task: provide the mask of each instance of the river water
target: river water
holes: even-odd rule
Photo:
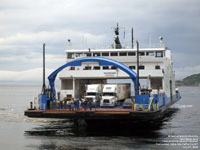
[[[70,120],[52,119],[30,118],[24,116],[24,110],[26,110],[30,102],[41,91],[41,87],[34,86],[0,85],[0,149],[5,150],[42,150],[46,149],[71,150],[129,150],[134,149],[143,150],[155,150],[159,149],[168,150],[191,149],[191,150],[200,148],[199,142],[200,138],[200,87],[179,87],[182,98],[178,103],[174,104],[172,108],[170,108],[169,112],[162,124],[155,128],[151,128],[147,125],[141,125],[141,127],[131,127],[127,128],[122,126],[118,127],[114,127],[107,125],[107,127],[88,127],[84,125],[77,127]]]

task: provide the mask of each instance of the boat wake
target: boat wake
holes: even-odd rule
[[[192,108],[194,106],[190,104],[189,106],[189,104],[183,105],[177,104],[173,104],[175,105],[172,107],[177,108]]]

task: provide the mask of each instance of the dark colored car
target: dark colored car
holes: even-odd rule
[[[127,108],[131,109],[132,107],[132,98],[126,98],[123,104],[123,108]]]

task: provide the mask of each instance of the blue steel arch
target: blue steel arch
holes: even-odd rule
[[[55,97],[55,84],[54,86],[55,79],[58,73],[65,68],[69,66],[81,66],[81,63],[84,62],[98,62],[99,64],[99,66],[106,66],[111,65],[116,67],[120,69],[129,75],[132,80],[134,84],[135,92],[136,94],[137,88],[137,74],[135,72],[125,65],[119,62],[112,59],[101,57],[82,57],[84,58],[77,59],[67,63],[57,69],[48,76],[49,83],[50,87],[53,92],[53,100]]]

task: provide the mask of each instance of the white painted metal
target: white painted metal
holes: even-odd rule
[[[173,96],[175,93],[175,84],[172,58],[171,57],[171,52],[169,49],[162,47],[156,48],[140,48],[141,55],[140,58],[140,66],[144,66],[144,69],[140,70],[140,78],[144,78],[148,80],[148,87],[152,89],[152,93],[164,92],[169,98],[170,94],[170,79],[172,82],[172,86]],[[73,79],[73,89],[61,89],[61,98],[68,93],[73,93],[72,95],[77,98],[77,91],[78,86],[79,88],[78,81],[76,85],[74,80],[98,79],[128,79],[129,77],[127,74],[120,70],[112,67],[113,66],[109,66],[106,69],[102,66],[97,69],[98,63],[96,62],[84,62],[81,66],[77,66],[72,68],[70,67],[66,68],[58,74],[61,81],[61,86],[65,79]],[[66,50],[67,57],[66,62],[69,62],[75,59],[82,57],[87,57],[86,54],[91,54],[91,56],[96,55],[96,53],[102,57],[110,58],[120,62],[128,66],[128,67],[132,67],[133,71],[136,71],[136,49],[100,49],[70,50]],[[111,53],[117,53],[118,56],[111,56]],[[123,52],[127,56],[119,56]],[[103,56],[106,52],[108,56]],[[131,51],[132,55],[130,57]],[[74,93],[71,91],[74,90]],[[133,55],[134,51],[135,55]]]

